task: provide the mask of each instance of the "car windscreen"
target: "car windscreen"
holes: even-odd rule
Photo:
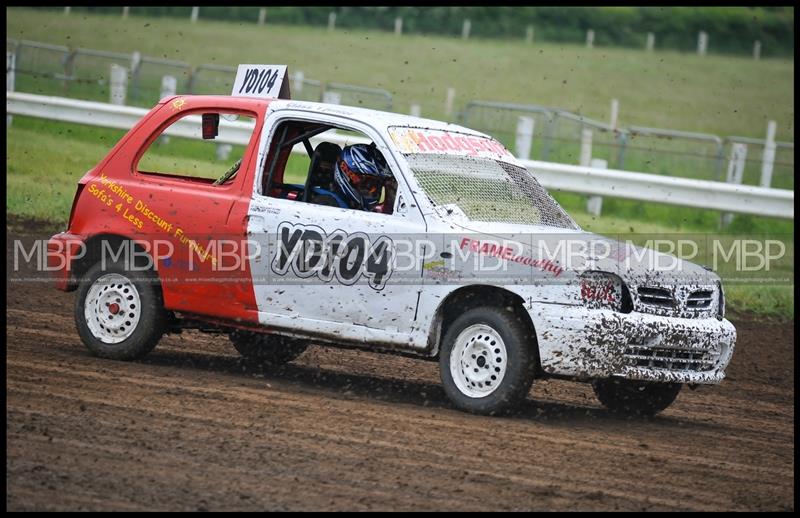
[[[490,158],[429,153],[412,153],[404,155],[413,173],[433,204],[437,206],[455,204],[472,220],[478,221],[544,225],[558,228],[579,229],[578,225],[571,218],[526,169],[501,160]]]

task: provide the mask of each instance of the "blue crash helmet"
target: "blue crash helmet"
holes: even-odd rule
[[[335,163],[334,180],[349,205],[354,209],[369,210],[379,202],[384,182],[393,177],[386,161],[374,144],[356,144],[344,147]]]

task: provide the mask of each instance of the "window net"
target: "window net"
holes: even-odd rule
[[[415,176],[433,204],[438,206],[455,204],[472,220],[480,221],[543,225],[560,228],[575,229],[580,228],[526,169],[502,161],[485,158],[440,154],[406,154],[406,158]]]

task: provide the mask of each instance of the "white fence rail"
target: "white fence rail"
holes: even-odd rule
[[[524,159],[523,164],[545,188],[592,195],[607,196],[732,212],[794,219],[794,191],[723,183],[617,170],[594,168]],[[146,109],[7,91],[7,114],[28,116],[128,130],[147,113]],[[252,131],[252,124],[224,121],[220,124],[232,130],[226,140],[216,139],[221,143],[247,145]],[[187,118],[169,129],[168,135],[200,139],[200,116]],[[343,145],[366,140],[342,135],[333,135],[324,139]],[[305,152],[301,144],[294,151]]]
[[[59,97],[55,97],[7,91],[7,114],[28,116],[53,120],[127,130],[131,128],[151,110],[147,109]],[[253,124],[227,121],[221,118],[220,127],[227,130],[215,138],[215,142],[223,144],[247,145],[253,132]],[[200,115],[187,117],[172,125],[164,134],[169,136],[202,139]],[[323,140],[336,143],[341,146],[357,143],[368,143],[368,139],[351,136],[333,134],[310,139],[314,146]],[[292,148],[296,152],[307,152],[301,143]]]
[[[732,212],[794,219],[794,192],[790,190],[757,187],[702,180],[697,180],[618,170],[604,169],[530,160],[522,162],[542,185],[548,189],[663,203]]]

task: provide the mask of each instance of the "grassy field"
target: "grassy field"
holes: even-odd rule
[[[480,99],[560,107],[602,121],[608,121],[611,97],[621,101],[620,126],[638,125],[717,134],[764,138],[767,119],[778,121],[778,139],[793,141],[793,59],[760,60],[712,55],[702,58],[692,54],[603,48],[476,39],[467,42],[446,37],[402,36],[378,32],[338,30],[332,33],[312,27],[265,25],[200,20],[196,25],[182,19],[105,16],[76,13],[66,17],[61,13],[16,8],[8,10],[7,32],[10,37],[78,47],[129,53],[137,49],[145,56],[182,60],[194,66],[206,63],[233,65],[242,62],[286,62],[291,70],[303,70],[307,78],[382,88],[392,93],[393,105],[386,105],[386,98],[344,94],[341,103],[407,112],[411,103],[421,104],[423,116],[460,122],[500,139],[510,149],[515,149],[515,129],[519,111],[466,107],[469,100]],[[594,131],[592,156],[607,160],[609,168],[707,180],[723,180],[731,146],[718,150],[713,143],[637,136],[622,144],[613,133]],[[71,72],[78,81],[62,81],[64,54],[25,48],[18,59],[17,90],[108,102],[109,58],[77,56]],[[561,118],[552,129],[543,115],[534,115],[536,122],[531,158],[576,164],[580,156],[580,123]],[[149,107],[159,99],[161,76],[168,73],[178,76],[178,92],[188,91],[189,72],[145,64],[129,86],[127,104]],[[794,189],[794,150],[778,147],[771,186],[784,189]],[[194,91],[198,93],[230,93],[231,73],[207,72],[195,75]],[[676,215],[651,210],[640,205],[610,206],[618,216],[676,219]],[[761,172],[761,149],[750,145],[744,176],[745,185],[758,185]],[[308,85],[301,92],[293,91],[294,98],[319,101],[322,88]],[[456,88],[455,114],[444,114],[446,90]],[[681,214],[680,218],[715,220],[713,214]],[[745,219],[739,222],[752,229],[752,224]]]
[[[35,11],[22,8],[7,8],[7,37],[78,47],[124,52],[140,51],[143,55],[187,61],[191,64],[286,63],[291,70],[302,70],[307,78],[387,89],[394,97],[393,110],[408,113],[410,103],[419,103],[425,116],[442,119],[447,88],[455,88],[457,110],[470,100],[479,99],[556,106],[600,120],[608,121],[611,98],[620,99],[620,125],[636,125],[763,138],[769,118],[778,121],[778,140],[794,140],[794,60],[712,56],[604,48],[587,49],[582,46],[488,40],[414,36],[395,37],[392,33],[338,30],[332,33],[319,28],[201,21],[195,24],[183,19],[106,16]]]

